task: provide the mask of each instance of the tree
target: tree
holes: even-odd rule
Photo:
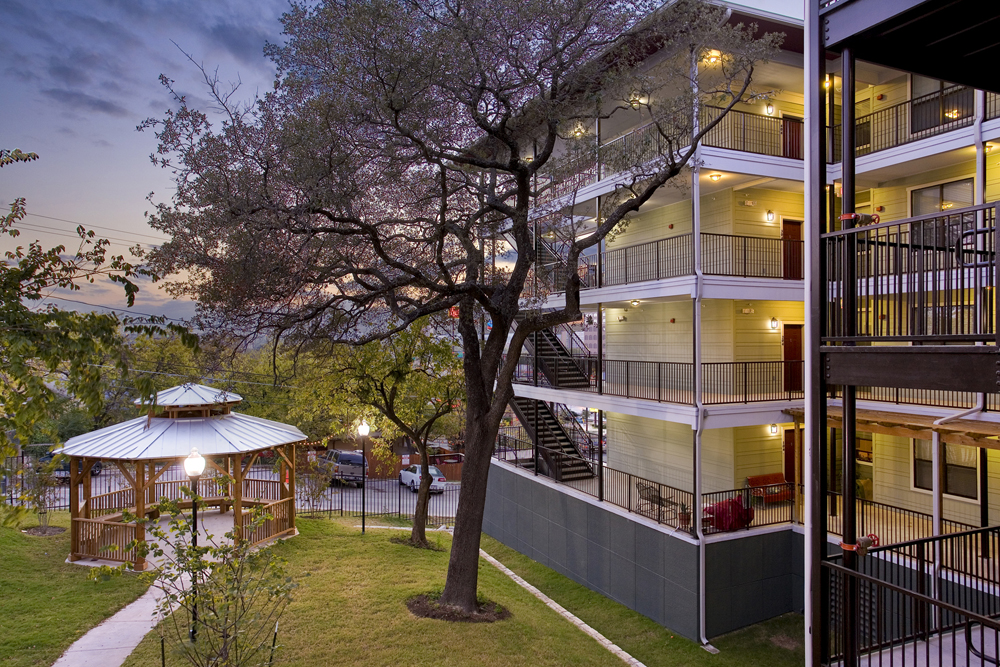
[[[432,478],[430,474],[429,441],[440,433],[444,418],[455,410],[464,396],[464,379],[461,373],[461,365],[454,352],[452,343],[433,334],[431,325],[425,320],[419,320],[405,330],[389,338],[373,341],[354,350],[339,347],[343,364],[340,369],[345,382],[342,390],[363,405],[374,407],[393,425],[414,444],[421,458],[421,478],[410,540],[414,546],[428,547],[425,530]]]
[[[265,331],[293,342],[323,340],[359,344],[397,334],[419,318],[456,309],[465,383],[466,453],[456,527],[442,603],[475,609],[480,537],[491,453],[500,421],[513,394],[511,381],[523,343],[532,332],[580,318],[580,279],[575,269],[581,253],[598,244],[692,162],[698,142],[734,105],[754,99],[753,68],[775,48],[779,36],[755,37],[755,26],[727,25],[725,9],[693,0],[612,2],[597,0],[362,0],[356,3],[331,0],[314,7],[295,5],[283,19],[288,42],[268,49],[280,70],[273,92],[242,105],[209,74],[205,82],[224,119],[217,125],[176,95],[179,109],[141,127],[154,128],[160,143],[153,162],[176,172],[174,200],[159,205],[150,223],[173,238],[155,253],[154,264],[162,273],[190,272],[172,288],[199,300],[202,323],[253,337]],[[614,167],[624,175],[614,193],[606,196],[591,233],[579,233],[571,205],[546,211],[569,229],[562,261],[567,268],[547,287],[565,292],[564,307],[542,311],[540,301],[524,301],[529,285],[544,277],[538,262],[531,210],[553,185],[594,157],[593,119],[637,110],[651,121],[647,150],[619,154]],[[493,266],[488,255],[505,238],[518,250],[511,263]],[[700,125],[698,108],[709,101],[726,110]],[[706,65],[710,50],[722,52],[716,64]],[[487,317],[493,328],[483,336]]]

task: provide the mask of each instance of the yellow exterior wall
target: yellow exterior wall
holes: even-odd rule
[[[734,324],[734,361],[783,360],[781,324],[785,322],[796,324],[804,324],[804,311],[802,302],[770,301],[732,301]],[[770,329],[770,319],[775,316],[779,321],[779,328],[775,330]],[[753,309],[753,314],[743,314],[743,309]]]
[[[975,164],[972,160],[943,168],[880,183],[872,191],[872,210],[879,206],[885,207],[884,211],[878,213],[882,221],[898,220],[910,217],[909,202],[909,189],[937,183],[975,177]],[[994,178],[993,190],[1000,195],[1000,182],[995,182],[998,176],[995,172],[987,176],[987,201],[990,201],[990,178]]]
[[[792,429],[792,423],[780,426],[778,435],[770,435],[769,425],[732,428],[734,441],[734,473],[733,488],[742,488],[748,476],[783,472],[783,451],[782,446],[785,428]]]
[[[608,440],[608,467],[626,472],[689,492],[693,490],[693,455],[694,431],[686,425],[607,412]],[[733,489],[733,429],[716,429],[703,432],[703,486],[705,493]]]
[[[780,237],[782,217],[800,221],[804,220],[804,199],[801,193],[758,188],[738,188],[733,191],[733,220],[730,233],[737,235],[776,238]],[[775,213],[775,221],[768,223],[765,215],[769,209]],[[752,208],[742,204],[748,200],[756,203]],[[714,231],[705,228],[703,224],[703,231]]]

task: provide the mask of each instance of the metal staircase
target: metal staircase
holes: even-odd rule
[[[550,329],[545,329],[529,335],[525,342],[525,352],[534,358],[537,350],[538,367],[550,385],[560,388],[589,390],[591,383],[588,371],[589,352],[573,331],[564,325],[575,343],[574,347],[580,347],[583,355],[574,355],[572,351],[566,347],[555,332]],[[524,319],[520,313],[515,320],[518,324]]]
[[[563,482],[587,479],[595,476],[592,465],[580,452],[575,441],[567,432],[556,415],[545,402],[523,397],[514,396],[510,401],[510,405],[518,419],[537,445],[539,472]],[[533,468],[535,462],[531,460],[517,462],[523,467]]]

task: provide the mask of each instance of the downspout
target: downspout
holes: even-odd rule
[[[695,409],[694,456],[692,512],[698,545],[699,640],[705,649],[716,654],[717,649],[710,645],[706,635],[706,545],[701,510],[702,488],[702,437],[705,413],[702,395],[702,360],[701,321],[702,291],[704,278],[701,263],[700,214],[700,185],[699,180],[700,144],[695,147],[692,165],[692,263],[695,279],[692,326],[693,330],[693,391]],[[697,52],[693,50],[691,61],[691,82],[695,92],[692,129],[694,137],[699,132],[700,110],[697,95],[697,85],[698,65]]]

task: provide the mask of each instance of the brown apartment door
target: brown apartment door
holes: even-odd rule
[[[803,119],[795,116],[783,115],[781,119],[782,147],[782,156],[787,158],[798,159],[803,159]]]
[[[789,483],[794,483],[797,477],[801,481],[802,456],[799,457],[798,468],[798,476],[796,472],[795,429],[788,429],[784,431],[783,440],[783,459],[784,463],[783,467],[785,480]],[[800,428],[800,436],[804,433]]]
[[[783,354],[784,368],[784,392],[797,392],[803,389],[803,324],[785,324],[783,335]]]
[[[782,253],[782,277],[787,280],[803,280],[803,262],[802,221],[783,219],[781,225]]]

